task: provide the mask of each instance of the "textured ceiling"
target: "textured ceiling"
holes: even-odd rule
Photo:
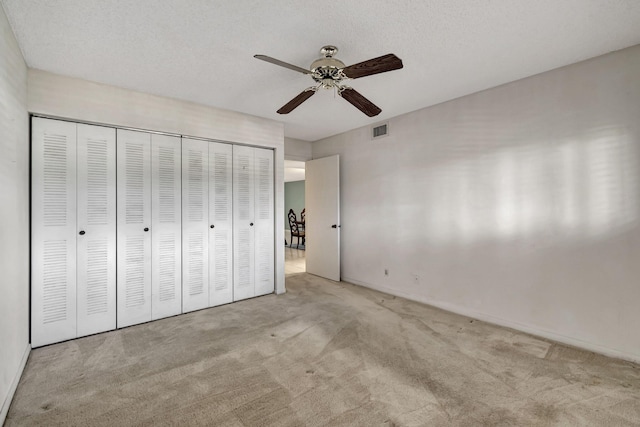
[[[29,67],[242,112],[285,122],[285,136],[312,141],[521,78],[640,43],[640,0],[352,0],[338,3],[297,0],[188,0],[1,0]],[[313,82],[310,77],[254,59],[253,54],[265,54],[305,68],[319,56],[319,49],[326,44],[335,44],[340,50],[337,57],[348,65],[392,52],[404,61],[404,69],[351,81],[350,85],[383,109],[380,115],[370,119],[330,91],[321,91],[288,115],[278,115],[275,111]]]

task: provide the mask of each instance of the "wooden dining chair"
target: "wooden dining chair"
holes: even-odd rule
[[[292,246],[293,237],[297,237],[297,243],[296,247],[299,248],[300,242],[301,237],[302,239],[303,246],[305,242],[305,232],[300,229],[295,212],[290,208],[288,215],[289,224],[291,233],[291,246]]]

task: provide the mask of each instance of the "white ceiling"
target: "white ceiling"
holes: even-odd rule
[[[640,43],[640,0],[351,0],[337,3],[302,0],[161,0],[1,0],[29,67],[160,95],[177,98],[283,121],[287,137],[313,141],[487,88]],[[311,77],[252,58],[254,54],[265,54],[305,68],[318,57],[321,46],[334,43],[340,50],[337,57],[348,65],[393,52],[404,61],[404,69],[355,80],[349,84],[383,109],[379,117],[369,118],[330,91],[321,91],[288,115],[278,115],[275,111],[312,83]]]

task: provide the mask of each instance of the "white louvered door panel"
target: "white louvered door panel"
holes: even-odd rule
[[[234,280],[233,299],[237,301],[255,296],[254,279],[254,245],[255,239],[254,216],[254,149],[250,147],[233,146],[233,203],[234,231],[233,235],[234,243]]]
[[[209,306],[215,306],[233,302],[233,232],[232,203],[233,199],[232,188],[233,146],[229,144],[215,143],[210,143],[209,148],[209,264],[210,271],[209,278]]]
[[[179,314],[182,310],[181,269],[181,157],[181,141],[179,137],[174,137],[163,135],[151,134],[152,197],[152,320]]]
[[[76,194],[76,127],[74,123],[38,118],[32,118],[32,239],[31,284],[32,288],[31,329],[32,348],[76,337]]]
[[[151,190],[150,133],[128,131],[117,129],[117,224],[118,228],[117,279],[117,324],[119,328],[151,320],[151,235]]]
[[[116,147],[116,130],[111,128],[78,124],[77,129],[77,318],[77,336],[83,336],[114,329],[116,328]]]
[[[209,143],[205,141],[187,139],[182,138],[182,234],[183,280],[182,284],[183,298],[183,312],[187,312],[209,307],[209,292],[208,237],[208,149]]]
[[[274,185],[273,150],[255,148],[254,154],[255,170],[254,176],[255,188],[255,269],[254,278],[256,296],[274,293]]]

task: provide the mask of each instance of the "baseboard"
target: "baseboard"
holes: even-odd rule
[[[430,300],[421,296],[403,292],[383,286],[373,285],[345,277],[341,280],[353,284],[422,303],[431,306],[450,312],[500,326],[506,327],[563,344],[575,347],[603,355],[636,363],[640,363],[640,355],[625,352],[614,349],[560,334],[540,328],[512,321],[497,317],[460,306],[443,302]]]
[[[4,425],[8,412],[10,406],[17,388],[19,382],[27,362],[31,349],[30,344],[27,344],[18,369],[10,387],[7,395],[4,402],[3,401],[2,409],[0,413],[0,426]]]

